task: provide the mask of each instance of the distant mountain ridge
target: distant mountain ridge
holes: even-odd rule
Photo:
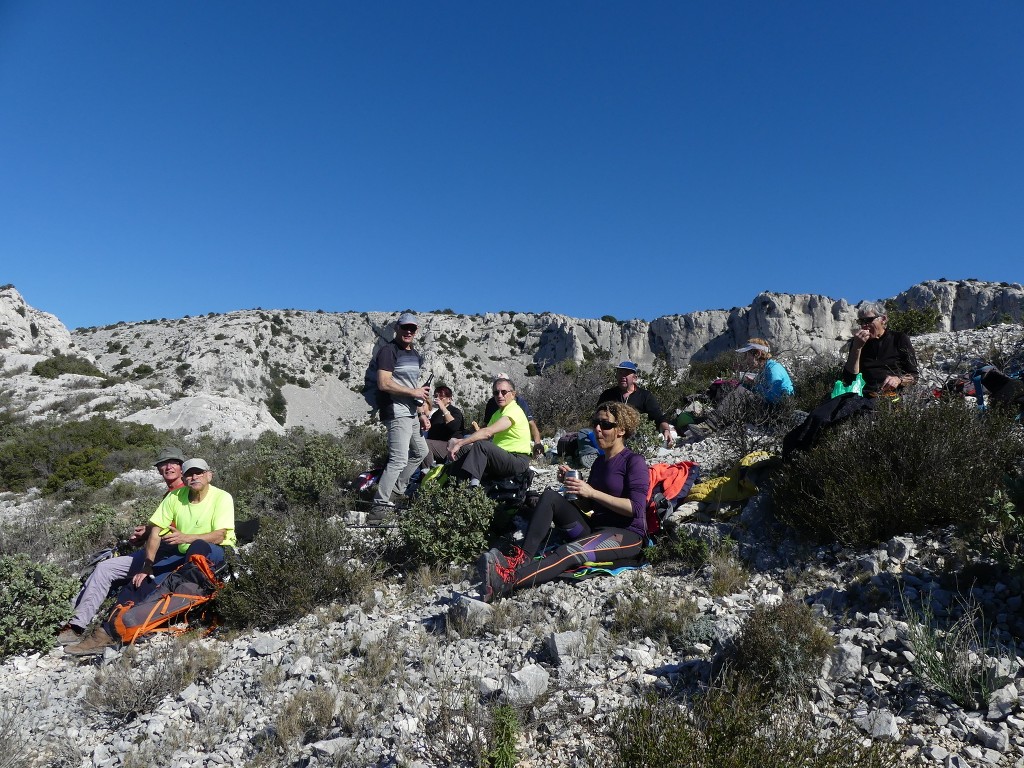
[[[377,347],[390,338],[396,312],[333,313],[289,310],[249,310],[195,317],[127,323],[68,331],[56,316],[31,307],[12,285],[0,287],[0,352],[6,377],[0,384],[10,394],[12,405],[41,417],[53,410],[76,419],[99,409],[113,416],[173,428],[243,437],[283,428],[272,416],[267,402],[285,406],[285,425],[337,432],[364,419],[368,410],[361,393],[364,372]],[[633,359],[646,369],[661,355],[675,368],[734,349],[752,335],[767,338],[782,357],[835,352],[850,335],[858,305],[820,295],[763,292],[744,307],[667,316],[649,321],[575,318],[552,313],[492,313],[476,316],[421,312],[422,329],[417,343],[437,381],[451,385],[459,402],[475,402],[484,397],[493,375],[506,371],[518,382],[543,365],[604,355],[612,360]],[[934,305],[941,313],[941,330],[957,331],[997,322],[1020,322],[1024,316],[1024,288],[1018,283],[937,280],[922,282],[892,298],[901,309]],[[75,377],[74,394],[60,380],[48,381],[29,375],[31,364],[56,352],[82,355],[103,371],[127,376],[126,382],[91,389],[87,377]]]

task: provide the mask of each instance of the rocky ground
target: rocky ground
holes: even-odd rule
[[[78,661],[60,651],[14,657],[0,665],[0,693],[28,737],[28,765],[134,766],[295,765],[471,765],[489,700],[511,701],[526,715],[519,746],[522,766],[592,766],[606,759],[608,726],[619,711],[653,689],[691,688],[708,680],[713,663],[755,606],[791,596],[810,604],[836,640],[835,649],[808,693],[820,715],[851,721],[868,737],[898,744],[901,765],[1024,766],[1024,727],[1019,698],[1024,682],[1021,660],[1009,649],[992,661],[1006,678],[983,711],[966,711],[915,677],[908,625],[897,595],[927,593],[937,617],[955,612],[961,595],[942,568],[952,554],[950,532],[898,537],[869,552],[803,545],[782,535],[762,496],[755,496],[730,516],[690,503],[677,512],[676,523],[711,543],[732,537],[738,558],[693,572],[672,563],[574,584],[558,582],[527,590],[490,607],[479,602],[465,572],[418,574],[404,583],[380,584],[366,605],[338,605],[277,630],[187,642],[162,638],[148,643],[125,665],[126,651],[109,651],[100,660]],[[611,630],[616,609],[622,602],[645,601],[667,606],[684,597],[695,602],[707,633],[683,653],[656,638],[624,636]],[[197,667],[199,678],[153,703],[151,712],[129,721],[96,709],[111,708],[127,694],[109,681],[113,675],[131,689],[166,679],[171,667]],[[1022,634],[1020,594],[1001,584],[966,592],[997,621],[992,641],[1008,647]],[[713,438],[661,454],[659,460],[691,459],[714,467],[718,449]],[[723,593],[716,569],[735,566],[732,585]],[[553,467],[540,465],[535,488],[554,483]]]

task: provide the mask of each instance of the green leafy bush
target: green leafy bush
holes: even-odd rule
[[[480,488],[449,481],[444,485],[434,482],[422,484],[411,506],[403,512],[398,521],[399,529],[409,562],[414,565],[442,565],[471,562],[488,547],[488,532],[495,515],[496,505]]]
[[[0,557],[0,658],[30,650],[48,651],[53,645],[57,628],[70,618],[72,611],[70,602],[78,590],[78,583],[64,576],[55,566],[33,563],[25,554]]]
[[[388,455],[386,432],[382,424],[376,423],[357,425],[351,427],[346,435],[346,443],[354,456],[362,458],[367,465],[375,467],[382,466],[386,463]]]
[[[889,299],[884,303],[888,320],[887,326],[889,330],[906,333],[911,336],[926,334],[939,330],[942,314],[935,304],[921,308],[909,308],[905,310],[900,309],[894,300]]]
[[[832,637],[813,615],[809,607],[799,601],[787,599],[774,606],[758,605],[748,617],[735,640],[734,668],[738,674],[763,689],[784,692],[794,691],[819,670],[823,661],[834,645]]]
[[[830,728],[806,706],[764,696],[761,691],[748,684],[713,688],[693,700],[689,709],[670,699],[660,699],[652,696],[621,711],[612,723],[613,745],[611,765],[615,768],[886,768],[898,764],[896,746],[881,743],[863,744],[860,733],[849,723]]]
[[[159,447],[171,441],[171,436],[150,426],[116,421],[96,416],[86,420],[61,423],[47,421],[34,424],[0,423],[0,490],[23,492],[32,486],[41,487],[48,493],[60,491],[69,484],[73,487],[97,487],[108,482],[115,474],[140,466],[148,466]]]
[[[684,406],[688,396],[705,391],[711,380],[705,380],[693,377],[689,369],[681,371],[672,368],[662,356],[657,356],[649,373],[645,373],[642,383],[643,387],[650,391],[662,408],[671,423],[675,409]]]
[[[891,405],[881,401],[874,416],[851,420],[828,430],[814,450],[797,455],[778,476],[772,490],[778,517],[814,537],[854,544],[870,544],[898,534],[952,524],[973,523],[986,500],[1002,487],[1005,468],[1019,465],[1024,448],[1013,434],[1013,423],[993,415],[980,416],[960,402],[900,403]]]
[[[88,361],[78,356],[58,354],[35,364],[32,369],[32,374],[45,378],[52,379],[64,374],[75,374],[105,378],[105,374]]]
[[[626,440],[626,444],[631,450],[649,460],[654,459],[659,449],[665,447],[666,443],[664,438],[657,425],[643,415],[635,432]]]
[[[519,763],[519,757],[517,744],[521,729],[519,714],[514,706],[507,704],[502,704],[495,707],[490,713],[490,719],[488,730],[488,738],[487,765],[491,768],[515,768]]]
[[[249,551],[239,557],[235,576],[218,595],[215,605],[228,626],[268,628],[301,618],[317,607],[336,601],[359,602],[370,587],[376,583],[378,574],[373,568],[354,559],[350,534],[342,525],[324,519],[318,514],[298,511],[285,520],[263,520],[259,535]]]
[[[231,493],[243,508],[261,516],[286,512],[293,505],[312,507],[327,515],[338,512],[348,491],[346,485],[355,472],[351,450],[337,437],[296,428],[281,435],[267,431],[254,442],[233,453],[218,478],[218,485]]]
[[[654,564],[666,563],[672,561],[681,562],[684,566],[696,570],[706,564],[711,554],[709,546],[705,540],[687,534],[678,530],[671,530],[659,536],[654,546],[647,549],[645,555],[648,561]]]
[[[845,359],[832,355],[821,355],[808,359],[802,359],[795,362],[789,370],[794,387],[793,406],[799,410],[810,411],[824,401],[831,393],[834,383],[840,376]]]

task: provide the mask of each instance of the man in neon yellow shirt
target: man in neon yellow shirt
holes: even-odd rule
[[[498,408],[486,427],[463,438],[452,438],[448,444],[448,453],[452,460],[448,465],[448,472],[451,476],[469,480],[470,485],[479,485],[483,478],[502,478],[524,473],[529,469],[532,444],[528,419],[515,400],[516,392],[513,383],[507,378],[495,379],[492,389]]]
[[[131,584],[137,591],[127,599],[139,600],[145,595],[140,589],[153,577],[155,563],[159,554],[161,571],[174,559],[185,561],[189,555],[204,555],[214,568],[224,561],[224,546],[236,546],[233,498],[229,493],[211,485],[213,473],[204,459],[191,459],[183,464],[181,474],[187,486],[167,494],[149,521],[150,526],[144,549],[133,556]],[[101,654],[106,647],[114,646],[118,643],[104,625],[78,643],[64,647],[67,654],[78,656]],[[119,602],[127,601],[119,596]]]

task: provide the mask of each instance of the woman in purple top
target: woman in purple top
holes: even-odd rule
[[[649,484],[649,468],[644,458],[625,447],[624,441],[636,430],[641,418],[638,411],[624,403],[604,402],[597,407],[592,423],[598,444],[604,452],[594,463],[588,480],[564,478],[565,490],[577,497],[574,504],[552,489],[545,490],[535,509],[522,547],[514,546],[508,555],[494,548],[480,557],[481,598],[488,603],[515,590],[552,580],[567,570],[579,567],[584,563],[621,560],[638,556],[646,538],[646,507]],[[569,541],[541,559],[533,559],[544,548],[553,523]],[[562,466],[560,476],[569,467]]]

